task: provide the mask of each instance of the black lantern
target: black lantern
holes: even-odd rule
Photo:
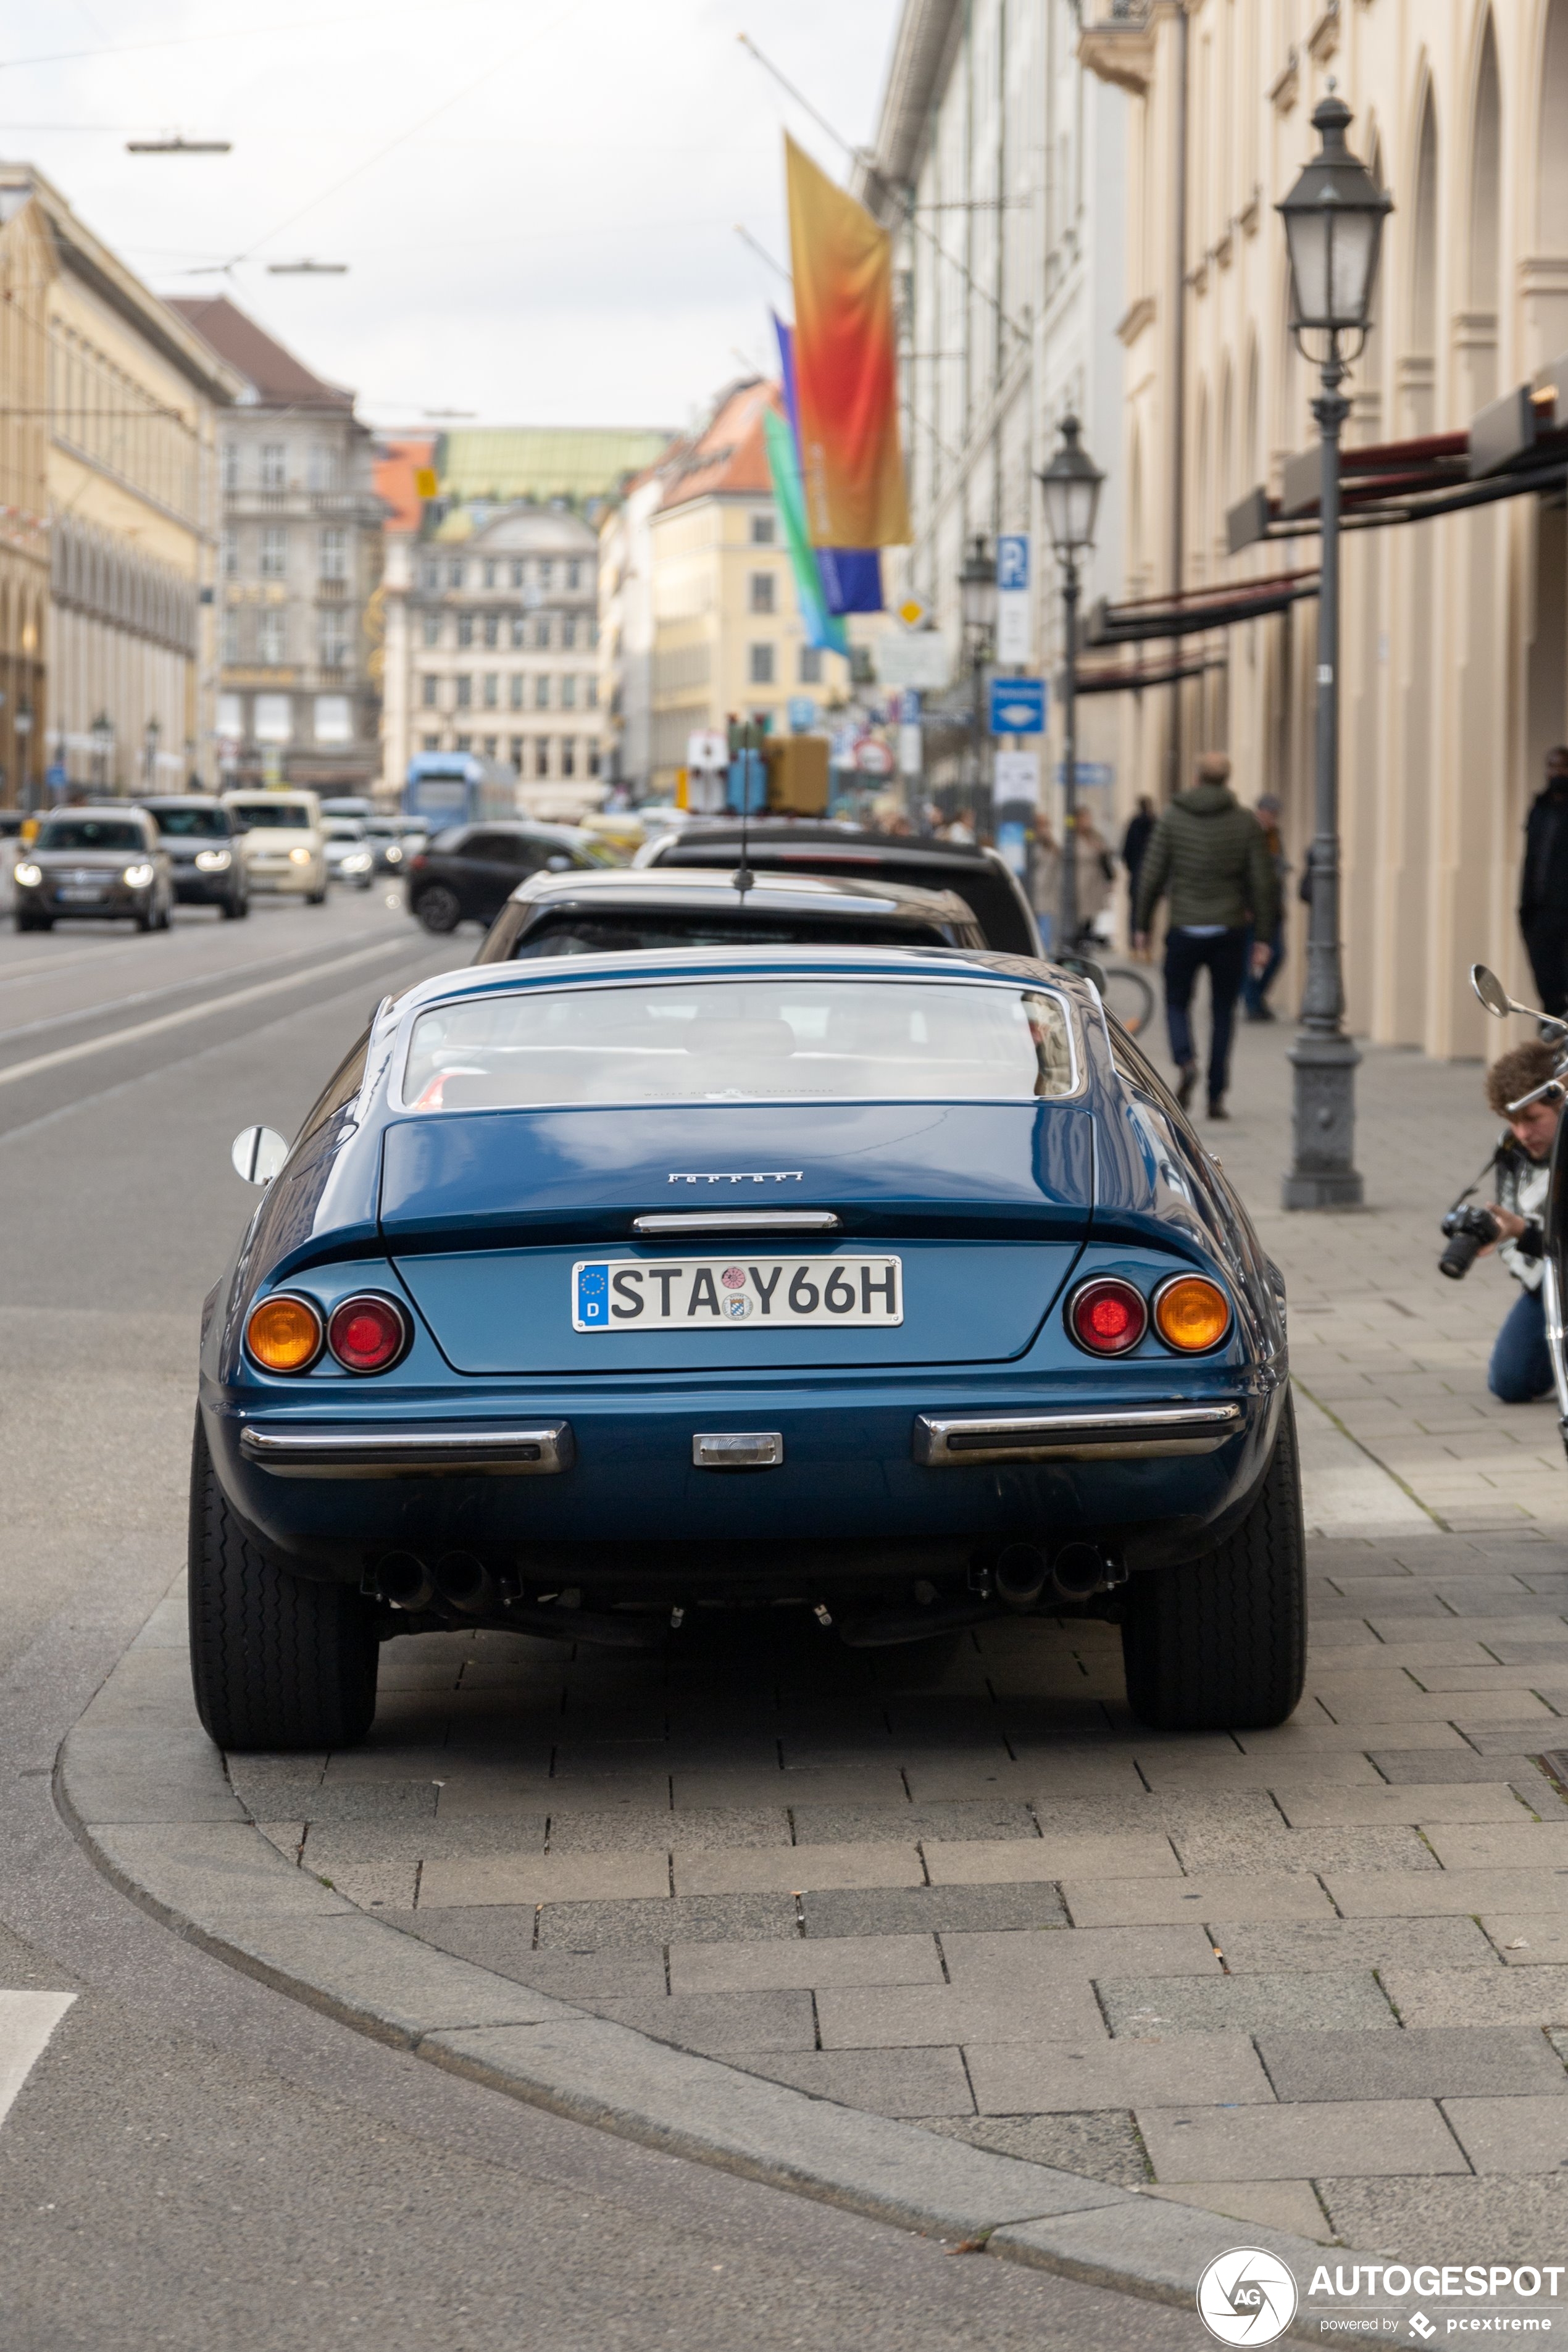
[[[1311,120],[1322,141],[1320,152],[1305,166],[1290,194],[1277,206],[1284,220],[1289,259],[1292,328],[1299,339],[1304,331],[1364,335],[1369,323],[1384,219],[1393,207],[1392,200],[1345,143],[1352,110],[1331,91],[1316,108]]]
[[[996,605],[996,576],[994,561],[983,536],[976,535],[959,576],[963,621],[965,628],[980,634],[989,634],[994,623]]]
[[[1073,558],[1092,546],[1099,496],[1105,478],[1080,445],[1079,418],[1069,414],[1060,423],[1061,445],[1049,465],[1038,477],[1042,488],[1047,523],[1058,557]]]

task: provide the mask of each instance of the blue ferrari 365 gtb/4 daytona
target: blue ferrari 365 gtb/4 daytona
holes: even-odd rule
[[[1109,1615],[1121,1622],[1131,1706],[1167,1728],[1277,1724],[1300,1696],[1304,1629],[1301,1515],[1279,1281],[1223,1175],[1090,986],[1039,961],[969,950],[784,947],[615,954],[451,972],[385,1003],[288,1149],[260,1129],[239,1139],[236,1162],[271,1182],[205,1318],[193,1490],[190,1593],[196,1700],[214,1738],[232,1747],[327,1748],[363,1736],[374,1716],[379,1643],[392,1633],[477,1624],[638,1647],[708,1610],[795,1602],[854,1645],[912,1642],[1010,1612]]]

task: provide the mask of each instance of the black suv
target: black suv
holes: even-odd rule
[[[740,889],[732,874],[671,867],[655,871],[536,875],[520,887],[492,927],[474,960],[478,963],[582,954],[661,950],[671,946],[736,947],[805,944],[984,949],[984,937],[963,901],[952,894],[815,876],[766,876]]]
[[[591,835],[569,826],[490,821],[445,831],[407,861],[406,884],[408,908],[427,930],[439,935],[452,932],[465,919],[489,926],[518,885],[541,869],[557,872],[616,865],[620,862]]]
[[[171,862],[175,898],[179,903],[216,906],[226,919],[246,917],[249,910],[246,869],[229,809],[211,795],[152,795],[138,803],[152,815]]]

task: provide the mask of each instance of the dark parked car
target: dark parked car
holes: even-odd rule
[[[749,865],[756,872],[833,874],[872,884],[896,883],[957,893],[973,911],[989,948],[1037,957],[1043,951],[1037,927],[1023,889],[1005,862],[994,849],[875,832],[849,824],[760,818],[747,827]],[[738,821],[690,824],[679,832],[655,836],[636,852],[634,866],[735,866],[742,834]]]
[[[742,891],[730,873],[663,866],[656,870],[535,875],[513,893],[474,959],[478,962],[684,947],[767,946],[795,943],[848,946],[889,945],[974,949],[985,942],[964,901],[948,893],[814,876],[764,877]]]
[[[1235,1192],[1091,987],[1047,964],[982,950],[728,946],[451,970],[386,1000],[289,1146],[253,1128],[233,1148],[239,1172],[270,1186],[204,1312],[190,1533],[191,1656],[200,1719],[228,1748],[324,1750],[362,1737],[374,1716],[379,1642],[392,1634],[482,1625],[622,1648],[680,1641],[680,1622],[708,1607],[793,1606],[856,1647],[914,1641],[1014,1612],[1119,1621],[1132,1712],[1167,1731],[1277,1725],[1300,1698],[1304,1649],[1304,1543],[1280,1284]]]
[[[216,906],[226,919],[244,918],[249,910],[245,865],[230,814],[222,803],[207,795],[153,796],[138,803],[153,816],[171,864],[175,898],[181,904]]]
[[[174,896],[171,860],[152,818],[136,804],[110,808],[77,808],[57,812],[43,820],[37,836],[15,864],[15,926],[19,932],[51,929],[56,920],[72,918],[132,919],[142,931],[168,928]]]
[[[614,866],[619,862],[591,836],[574,827],[494,820],[444,831],[405,862],[408,908],[429,932],[447,935],[467,919],[489,926],[520,882],[539,870],[563,871]]]

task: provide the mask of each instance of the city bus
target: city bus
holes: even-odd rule
[[[402,811],[407,818],[422,820],[426,829],[433,833],[461,824],[489,819],[515,818],[518,814],[516,773],[510,767],[468,752],[419,753],[409,761]]]

